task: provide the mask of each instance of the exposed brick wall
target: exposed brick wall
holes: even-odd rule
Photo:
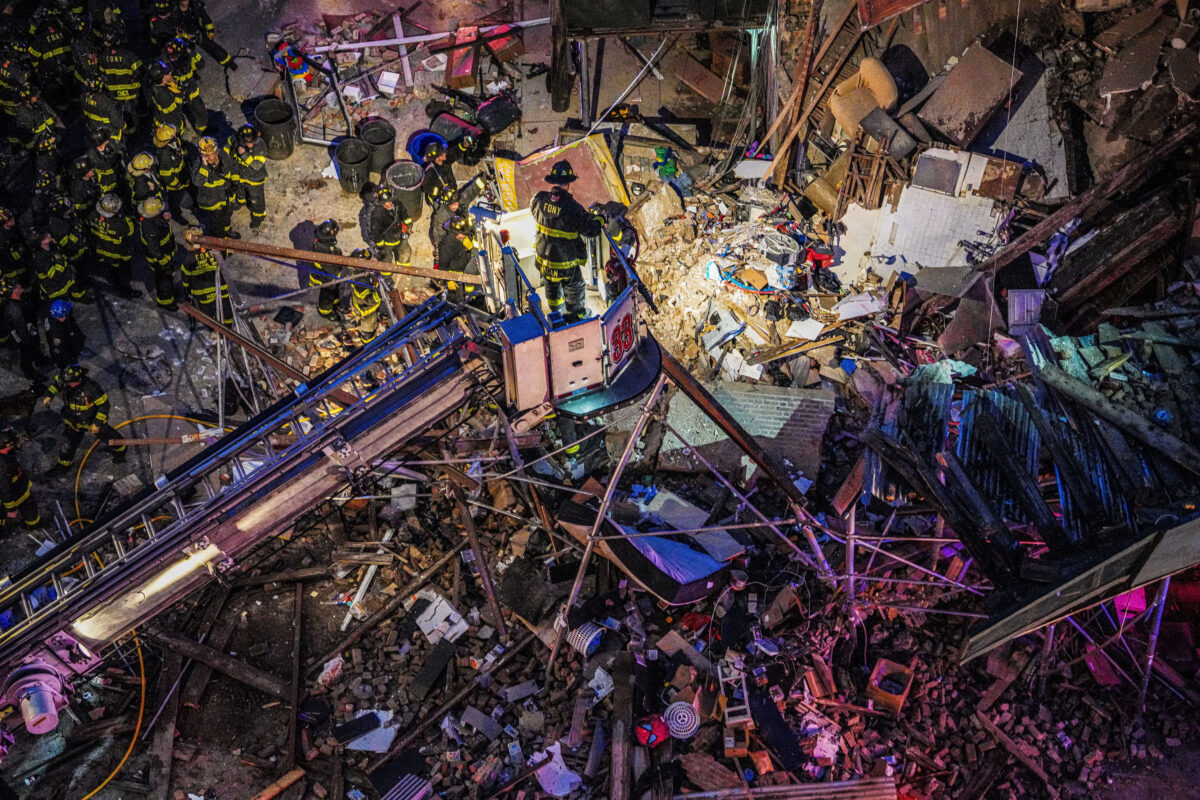
[[[731,415],[749,431],[766,450],[781,460],[785,458],[811,478],[815,478],[820,465],[820,442],[835,405],[833,392],[821,389],[800,389],[738,383],[719,382],[705,385]],[[677,393],[672,398],[667,420],[687,439],[689,444],[700,449],[704,456],[721,469],[730,470],[743,463],[741,451],[684,395]],[[698,463],[684,452],[683,444],[668,432],[660,453],[660,466],[669,469],[694,469]]]

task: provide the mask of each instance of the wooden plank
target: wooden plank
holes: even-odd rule
[[[632,710],[634,686],[634,655],[627,651],[621,651],[615,658],[613,666],[613,678],[614,682],[610,779],[611,780],[609,800],[630,800],[631,756],[631,740]]]
[[[664,65],[665,69],[676,76],[680,82],[710,102],[716,104],[721,103],[725,95],[725,84],[722,78],[718,76],[705,67],[689,53],[680,53],[671,57]]]
[[[183,706],[198,709],[214,669],[206,664],[196,662],[181,689],[181,702]],[[226,614],[218,619],[209,633],[203,640],[203,644],[223,652],[236,626],[237,618],[234,614]]]
[[[975,717],[979,722],[981,727],[998,743],[1028,769],[1040,778],[1045,784],[1047,791],[1055,798],[1060,797],[1060,793],[1052,783],[1050,777],[1038,763],[1024,753],[1015,741],[1011,738],[983,713],[977,711]]]
[[[172,755],[176,726],[176,722],[181,694],[180,687],[176,687],[167,700],[158,719],[151,746],[148,778],[151,788],[147,796],[151,800],[167,800],[170,796],[170,784],[173,759]],[[183,668],[183,656],[177,652],[170,651],[165,655],[162,676],[162,685],[172,687],[180,676]]]
[[[291,707],[283,764],[284,770],[290,772],[296,763],[296,755],[300,745],[299,738],[299,705],[302,696],[303,682],[303,670],[301,662],[302,626],[304,585],[298,581],[294,587],[294,612],[292,636],[292,675],[289,700]]]
[[[1113,402],[1091,386],[1068,375],[1059,368],[1047,365],[1040,370],[1039,377],[1045,384],[1100,416],[1191,473],[1200,475],[1200,451],[1134,412]]]
[[[205,664],[267,695],[282,700],[289,700],[289,687],[287,682],[240,660],[198,642],[160,632],[152,637],[165,647],[194,660]]]
[[[1096,206],[1101,199],[1117,194],[1135,192],[1142,184],[1149,173],[1170,162],[1169,156],[1193,138],[1200,129],[1200,121],[1193,119],[1179,129],[1170,138],[1133,159],[1106,179],[1058,209],[978,267],[978,271],[985,271],[1005,266],[1047,240],[1062,226],[1085,210]]]
[[[278,795],[286,789],[299,781],[306,774],[304,769],[298,767],[289,771],[280,778],[253,796],[250,800],[270,800]]]
[[[413,77],[407,44],[403,43],[398,45],[398,49],[401,59],[403,75],[406,87],[413,87]],[[402,14],[398,11],[392,14],[393,28],[397,39],[404,39]]]

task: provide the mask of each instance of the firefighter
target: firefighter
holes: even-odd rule
[[[36,321],[36,311],[33,303],[24,297],[24,287],[8,277],[0,277],[0,332],[4,343],[14,345],[18,353],[18,363],[22,374],[36,385],[42,384],[37,368],[44,362]]]
[[[48,135],[53,135],[55,129],[59,124],[57,117],[49,106],[37,96],[31,87],[26,86],[20,91],[19,100],[13,114],[13,133],[21,136],[10,135],[10,140],[31,149],[35,148]]]
[[[73,304],[67,299],[57,299],[50,305],[49,313],[45,320],[45,333],[51,360],[59,371],[78,361],[85,343],[85,336],[73,316]]]
[[[369,216],[369,232],[370,242],[377,248],[379,260],[407,266],[411,263],[411,247],[408,241],[412,220],[402,205],[396,202],[394,190],[385,186],[377,189],[374,196],[375,202]]]
[[[429,237],[433,250],[434,262],[438,261],[438,247],[445,233],[445,224],[458,214],[460,203],[456,194],[452,194],[447,198],[443,198],[440,188],[433,186],[431,190],[434,204],[430,216]]]
[[[154,156],[148,152],[142,152],[135,155],[130,161],[127,167],[131,191],[131,197],[134,207],[146,199],[152,197],[162,200],[162,188],[157,179]]]
[[[15,114],[22,93],[30,84],[27,70],[24,63],[24,55],[18,49],[10,44],[5,44],[0,51],[0,109],[10,114]]]
[[[78,17],[73,20],[72,27],[72,75],[79,89],[85,89],[88,80],[97,79],[103,88],[103,80],[99,65],[101,46],[94,36],[90,20],[85,17]]]
[[[178,220],[182,221],[183,199],[188,196],[188,177],[185,169],[187,160],[177,137],[179,127],[172,125],[163,125],[156,128],[153,139],[156,150],[157,174],[171,212]]]
[[[185,123],[183,93],[166,61],[158,60],[151,64],[147,71],[152,120],[156,130],[168,125],[178,130]]]
[[[143,294],[131,286],[131,269],[135,228],[133,221],[123,210],[123,203],[115,194],[106,194],[99,201],[90,219],[94,253],[110,269],[110,280],[117,293],[125,299],[139,298]]]
[[[123,194],[124,187],[119,185],[124,178],[124,168],[125,152],[123,146],[112,138],[111,130],[103,126],[99,126],[91,132],[92,145],[84,152],[94,172],[101,194]]]
[[[37,501],[32,492],[32,482],[22,469],[17,456],[17,436],[12,430],[7,428],[0,431],[0,498],[3,502],[7,520],[20,518],[26,530],[34,530],[40,527],[41,521]]]
[[[219,44],[215,41],[215,29],[210,16],[200,0],[177,0],[175,7],[168,12],[159,27],[165,30],[169,26],[175,35],[188,39],[206,53],[223,68],[233,71],[237,71],[237,65],[230,54]]]
[[[551,190],[538,192],[531,204],[531,212],[536,225],[535,259],[546,286],[546,292],[550,313],[560,313],[564,321],[569,324],[585,317],[585,285],[581,268],[587,259],[587,247],[583,237],[599,235],[601,228],[601,222],[577,202],[565,187],[576,179],[570,161],[563,160],[555,163],[545,181],[554,185]]]
[[[81,108],[89,134],[97,128],[105,128],[111,132],[111,138],[116,141],[121,141],[125,125],[124,111],[120,105],[106,92],[98,74],[86,79],[84,86],[84,93],[81,100]]]
[[[472,240],[473,228],[469,218],[456,214],[444,224],[443,236],[438,245],[438,258],[435,269],[446,271],[463,272],[473,275],[480,275],[478,262],[475,257],[476,245]],[[475,300],[479,287],[474,284],[460,284],[455,281],[447,281],[448,298],[454,303],[461,304],[469,299]]]
[[[457,194],[457,182],[454,176],[446,147],[440,142],[434,141],[426,145],[423,156],[426,163],[422,185],[422,191],[428,204],[433,207],[438,198],[446,199]]]
[[[122,46],[122,35],[120,26],[109,24],[102,27],[102,38],[103,42],[98,59],[98,68],[104,85],[109,94],[123,110],[126,132],[130,134],[136,132],[138,111],[137,107],[142,78],[142,62],[136,55]]]
[[[205,247],[199,246],[189,252],[182,265],[182,277],[183,287],[199,310],[210,317],[217,318],[216,298],[217,294],[217,279],[219,268],[214,254]],[[227,285],[222,275],[220,281],[220,321],[228,326],[232,326],[232,309]],[[192,235],[199,235],[203,232],[196,227],[187,232]]]
[[[96,172],[87,156],[83,156],[73,162],[69,173],[68,194],[73,206],[77,218],[88,215],[95,204],[103,194],[101,190]]]
[[[204,136],[208,129],[208,111],[200,94],[200,79],[199,72],[203,64],[200,54],[192,44],[183,38],[176,37],[168,41],[164,49],[168,66],[176,84],[180,87],[183,113],[198,135]]]
[[[179,308],[174,296],[177,249],[170,223],[170,212],[165,210],[162,198],[158,196],[149,196],[141,201],[137,207],[139,215],[138,227],[140,239],[146,259],[154,274],[157,306],[171,313]]]
[[[38,241],[38,247],[33,251],[32,260],[40,297],[47,305],[57,299],[66,298],[83,302],[91,302],[92,298],[91,294],[81,283],[77,282],[75,271],[52,240],[51,233],[45,232]]]
[[[109,398],[103,388],[93,380],[85,375],[85,371],[79,364],[70,364],[53,379],[43,400],[43,406],[49,406],[55,396],[61,394],[63,402],[64,439],[61,445],[55,466],[50,471],[51,475],[64,474],[71,465],[76,451],[85,433],[89,431],[103,441],[113,456],[113,462],[117,464],[124,462],[127,446],[107,444],[109,440],[120,437],[109,423]]]
[[[238,239],[241,235],[231,228],[232,210],[230,206],[230,197],[234,190],[230,160],[219,148],[215,139],[206,136],[201,138],[198,144],[200,157],[195,161],[191,175],[197,207],[200,212],[206,233],[212,236]]]
[[[329,265],[314,261],[315,270],[310,270],[308,274],[308,286],[321,286],[318,296],[318,312],[322,317],[340,322],[340,287],[336,285],[327,285],[331,281],[341,277],[341,267],[337,265]],[[335,220],[328,219],[316,226],[312,251],[320,253],[338,255],[342,254],[337,244],[337,235],[341,228]]]
[[[87,251],[87,238],[81,222],[75,212],[74,205],[68,197],[61,194],[57,194],[50,199],[45,226],[65,258],[73,266],[80,263]]]
[[[19,283],[25,283],[28,274],[30,259],[25,240],[18,230],[16,217],[8,207],[0,207],[0,276],[11,279]]]
[[[232,162],[239,200],[239,204],[244,204],[250,211],[250,230],[257,230],[265,221],[265,182],[268,177],[266,167],[266,147],[257,128],[250,124],[244,124],[229,139],[226,145],[226,150]]]
[[[377,286],[378,275],[373,272],[351,282],[352,293],[351,304],[352,310],[358,321],[357,328],[361,342],[365,344],[377,337],[379,329],[379,310],[381,302],[381,296]],[[351,257],[369,260],[372,254],[365,248],[358,248],[351,253]]]
[[[35,12],[29,45],[30,67],[37,76],[39,85],[43,87],[49,96],[61,101],[63,91],[69,86],[71,77],[72,49],[68,28],[48,9],[44,7]]]

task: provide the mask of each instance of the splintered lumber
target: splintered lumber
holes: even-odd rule
[[[165,655],[161,685],[174,688],[166,702],[159,717],[152,742],[150,763],[148,776],[151,788],[147,795],[150,800],[166,800],[170,795],[170,779],[173,760],[172,755],[176,726],[176,722],[181,692],[175,684],[183,669],[183,655],[172,650]]]
[[[306,773],[303,768],[297,767],[292,769],[280,778],[253,796],[250,800],[270,800],[278,795],[283,791],[303,778]]]
[[[314,674],[320,670],[324,663],[335,657],[358,641],[378,624],[396,612],[410,596],[423,586],[462,549],[467,545],[467,540],[463,539],[451,546],[442,557],[403,587],[382,607],[364,620],[334,647],[322,654],[309,660],[308,665],[310,674]]]
[[[977,711],[975,716],[984,730],[998,743],[1022,764],[1042,780],[1052,797],[1056,798],[1060,797],[1060,793],[1052,784],[1050,777],[1038,763],[1024,753],[1017,743],[1011,738],[983,713]]]
[[[236,579],[232,582],[233,586],[239,588],[258,586],[271,583],[300,582],[330,578],[329,567],[321,566],[314,566],[252,576],[243,576]]]
[[[296,582],[294,593],[294,613],[292,637],[292,680],[289,688],[291,711],[286,741],[286,750],[283,761],[284,768],[290,771],[295,766],[297,749],[299,749],[299,716],[304,674],[301,657],[303,604],[304,588],[302,583]]]
[[[208,666],[272,697],[282,700],[290,700],[290,683],[224,653],[191,640],[160,632],[154,635],[155,640],[168,649]]]
[[[692,792],[674,795],[672,800],[744,800],[748,798],[759,798],[777,800],[895,800],[899,796],[895,777],[880,777],[857,780],[790,785],[750,787]]]
[[[1080,404],[1193,474],[1200,474],[1200,451],[1134,412],[1111,401],[1096,389],[1070,376],[1058,367],[1048,365],[1041,368],[1039,377],[1046,385]]]
[[[633,654],[627,651],[621,651],[616,657],[613,667],[613,679],[614,683],[611,758],[611,767],[610,771],[611,783],[609,796],[611,800],[628,800],[630,796],[630,781],[632,766],[631,734],[633,693]]]
[[[1005,266],[1046,241],[1063,225],[1086,209],[1093,207],[1102,199],[1117,193],[1133,193],[1140,187],[1149,173],[1171,162],[1169,156],[1176,150],[1193,139],[1200,128],[1200,122],[1193,120],[1185,124],[1166,140],[1133,159],[1106,179],[1064,205],[1013,241],[985,262],[977,267],[977,271],[987,271]]]
[[[508,639],[507,629],[500,605],[497,600],[487,563],[486,553],[482,548],[464,492],[458,484],[451,483],[450,487],[459,509],[462,526],[472,550],[479,575],[480,582],[485,594],[494,625],[503,641]]]

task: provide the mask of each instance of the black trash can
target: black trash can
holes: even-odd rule
[[[369,179],[370,167],[371,148],[360,139],[353,137],[347,137],[337,144],[334,153],[334,160],[342,190],[346,193],[357,195]]]
[[[268,98],[257,105],[254,111],[255,122],[267,147],[267,156],[273,160],[282,160],[287,158],[294,152],[295,138],[294,110],[285,101],[275,98]]]
[[[370,171],[382,175],[387,167],[396,159],[394,154],[396,132],[394,126],[386,120],[379,118],[373,118],[363,122],[359,125],[358,136],[371,148],[370,165]]]
[[[383,183],[394,190],[397,200],[403,207],[411,219],[416,220],[421,218],[423,211],[423,195],[421,190],[424,174],[422,167],[413,161],[402,160],[394,163],[386,169]]]

